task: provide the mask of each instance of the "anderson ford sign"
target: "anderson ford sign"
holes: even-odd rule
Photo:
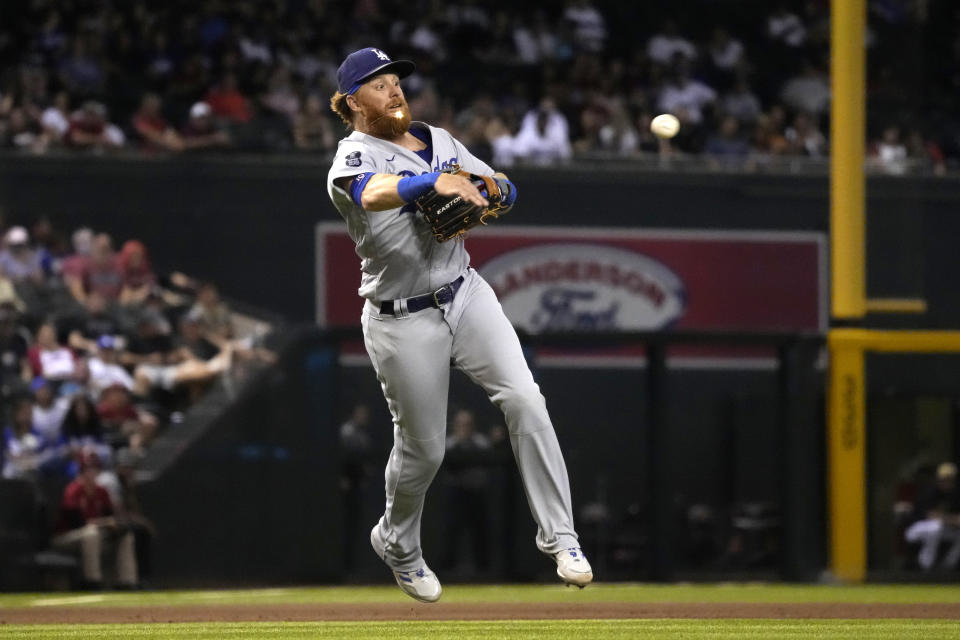
[[[481,273],[495,289],[507,315],[515,325],[530,332],[572,330],[640,330],[661,328],[682,317],[685,306],[685,291],[681,280],[666,266],[643,254],[602,244],[582,243],[549,243],[507,252],[483,264]]]
[[[671,327],[689,329],[823,330],[826,325],[826,263],[823,233],[690,230],[597,229],[545,227],[490,227],[470,232],[466,243],[472,263],[496,290],[511,321],[528,331],[561,330],[644,330]],[[322,223],[317,230],[317,322],[322,326],[359,325],[361,303],[356,294],[360,278],[358,257],[342,223]]]

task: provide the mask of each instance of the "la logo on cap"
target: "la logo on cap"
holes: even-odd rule
[[[385,61],[390,61],[390,60],[389,56],[380,50],[375,48],[372,48],[372,52],[378,57],[378,59]]]

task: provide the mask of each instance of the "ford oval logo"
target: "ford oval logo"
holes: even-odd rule
[[[682,281],[667,267],[653,258],[631,251],[599,244],[582,244],[562,243],[524,248],[503,254],[481,266],[479,270],[495,290],[508,317],[514,325],[529,332],[554,331],[648,330],[663,328],[683,316],[686,305],[686,294]]]

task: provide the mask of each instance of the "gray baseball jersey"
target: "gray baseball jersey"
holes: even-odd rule
[[[371,213],[356,204],[350,194],[335,184],[335,179],[367,173],[385,173],[411,176],[443,169],[455,163],[473,173],[492,175],[494,170],[473,156],[445,130],[429,126],[433,152],[431,163],[398,145],[356,131],[341,141],[328,176],[328,194],[346,221],[362,263],[361,297],[367,298],[361,319],[366,347],[394,420],[394,445],[385,472],[386,509],[370,535],[373,548],[394,571],[417,571],[426,567],[420,545],[420,526],[425,494],[444,456],[450,369],[451,362],[482,387],[503,412],[531,510],[538,527],[536,543],[542,552],[553,555],[564,549],[579,546],[573,524],[569,484],[566,468],[544,399],[528,368],[518,338],[490,285],[472,268],[462,240],[439,243],[413,205]],[[463,276],[451,302],[409,313],[403,299],[431,292]],[[384,312],[383,301],[399,301]]]
[[[432,291],[457,278],[470,263],[462,240],[438,243],[413,204],[386,211],[368,212],[354,202],[350,195],[333,183],[337,179],[369,172],[411,176],[444,169],[455,164],[470,172],[483,175],[493,175],[494,170],[473,155],[446,130],[421,123],[412,124],[428,128],[433,144],[433,163],[429,164],[414,152],[390,142],[355,131],[340,142],[327,179],[328,192],[335,206],[347,223],[349,234],[356,244],[356,250],[361,259],[362,280],[358,293],[364,298],[382,300],[403,298]]]

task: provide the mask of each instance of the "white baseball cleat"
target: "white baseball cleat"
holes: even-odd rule
[[[438,601],[442,594],[442,589],[439,581],[435,574],[425,566],[419,570],[406,572],[394,571],[394,576],[401,589],[411,597],[421,602],[430,603]]]
[[[442,594],[442,589],[439,581],[435,574],[425,565],[416,571],[392,571],[399,587],[407,594],[420,602],[431,603],[438,601]],[[381,559],[385,561],[385,546],[378,534],[379,522],[371,531],[370,538],[371,546]]]
[[[593,580],[592,568],[585,556],[580,548],[575,547],[566,549],[554,555],[557,565],[557,574],[568,586],[573,585],[582,589]]]

